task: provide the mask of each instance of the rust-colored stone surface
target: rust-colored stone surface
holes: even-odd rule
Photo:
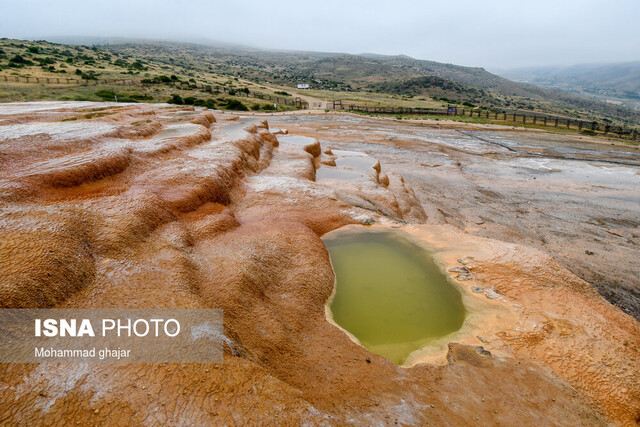
[[[10,424],[98,424],[121,425],[176,424],[356,424],[453,425],[474,424],[532,425],[634,425],[640,416],[638,323],[602,299],[592,288],[541,252],[525,247],[472,236],[446,225],[423,225],[428,217],[411,187],[402,177],[360,153],[327,150],[316,140],[289,139],[272,134],[264,121],[203,110],[189,111],[170,106],[75,103],[35,103],[0,107],[0,303],[1,307],[152,308],[223,308],[225,333],[234,346],[225,348],[225,363],[212,365],[74,365],[70,364],[0,365],[0,421]],[[403,368],[366,351],[325,318],[325,303],[333,291],[334,275],[320,235],[343,226],[376,221],[376,227],[400,227],[431,248],[444,268],[458,257],[473,255],[473,283],[500,294],[495,300],[457,284],[473,311],[477,323],[467,325],[432,361]],[[470,333],[487,335],[484,343]]]

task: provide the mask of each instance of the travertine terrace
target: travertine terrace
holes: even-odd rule
[[[204,110],[183,110],[174,106],[79,103],[32,103],[0,105],[0,306],[7,308],[167,308],[223,308],[225,334],[233,344],[225,347],[225,362],[213,365],[85,365],[58,364],[0,365],[0,421],[18,424],[181,424],[322,423],[458,425],[468,423],[519,425],[635,425],[640,417],[640,326],[636,320],[602,298],[592,287],[539,249],[479,236],[446,223],[434,223],[407,181],[374,158],[345,143],[326,144],[310,133],[278,130],[259,118]],[[326,318],[325,305],[333,290],[334,276],[321,235],[341,227],[360,227],[403,228],[432,252],[444,271],[465,262],[473,279],[453,282],[461,290],[469,315],[462,329],[436,346],[414,353],[407,366],[400,367],[363,349]]]

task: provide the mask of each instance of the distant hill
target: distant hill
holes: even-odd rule
[[[619,100],[630,107],[640,109],[640,61],[633,62],[604,64],[583,64],[566,67],[549,67],[525,68],[506,71],[500,73],[503,77],[523,82],[529,82],[539,86],[567,91],[598,99],[609,100]]]

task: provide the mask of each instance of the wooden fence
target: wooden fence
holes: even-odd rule
[[[353,104],[345,105],[340,99],[328,104],[334,109],[355,112],[401,115],[401,114],[436,116],[459,116],[480,117],[488,119],[553,127],[564,127],[581,131],[589,131],[640,141],[640,133],[635,129],[601,123],[572,118],[541,114],[542,113],[514,111],[510,112],[502,112],[473,109],[456,109],[452,111],[448,109],[440,109],[436,110],[413,108],[379,107]]]
[[[79,85],[86,85],[84,86],[102,84],[125,85],[139,85],[141,81],[132,79],[105,80],[103,79],[92,79],[88,80],[84,79],[60,77],[40,77],[18,76],[12,76],[2,75],[0,78],[0,82],[21,82],[35,84],[46,84]]]

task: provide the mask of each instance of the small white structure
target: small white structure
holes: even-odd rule
[[[297,87],[299,89],[310,89],[310,85],[308,84],[298,84]]]

